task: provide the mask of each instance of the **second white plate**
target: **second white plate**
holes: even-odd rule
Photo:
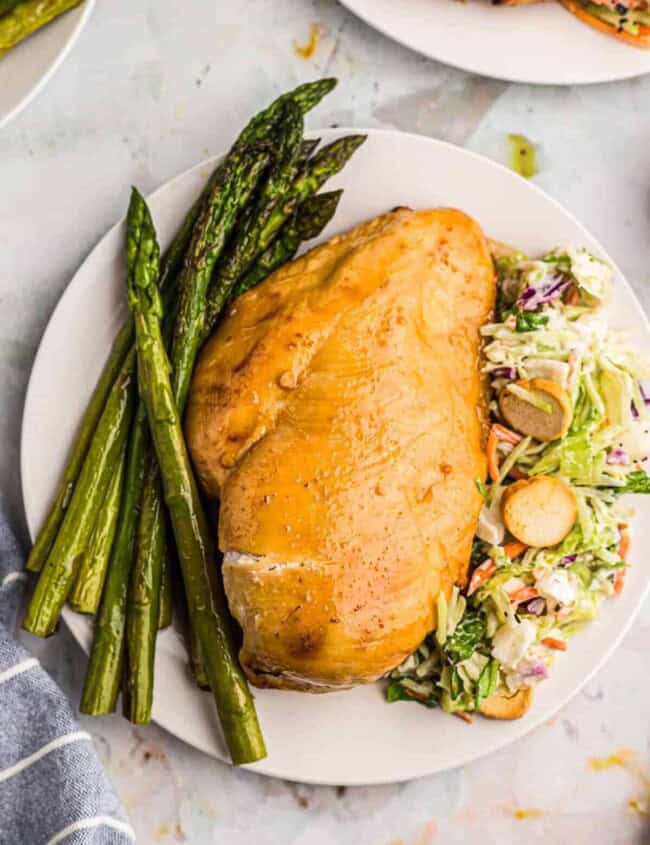
[[[68,54],[91,15],[95,0],[85,0],[82,4],[65,13],[34,34],[23,41],[0,59],[0,128],[21,111],[44,87]]]
[[[648,587],[650,572],[639,551],[650,546],[650,498],[638,502],[641,518],[633,525],[632,567],[622,596],[605,603],[600,619],[571,643],[571,651],[557,660],[549,680],[539,687],[530,713],[521,721],[500,723],[477,718],[471,727],[458,719],[408,703],[387,704],[377,683],[345,692],[317,696],[268,690],[254,691],[270,757],[254,766],[256,771],[298,781],[351,785],[400,781],[458,766],[510,743],[547,719],[579,689],[613,650],[633,620]],[[475,217],[491,237],[513,244],[534,256],[560,243],[583,244],[605,259],[605,251],[581,225],[544,193],[508,170],[484,158],[452,146],[417,136],[371,129],[367,142],[331,186],[346,189],[336,218],[323,234],[324,238],[398,205],[415,207],[457,206]],[[104,237],[80,268],[54,312],[40,346],[30,380],[22,429],[22,484],[29,527],[34,536],[43,519],[77,425],[117,329],[126,315],[124,280],[124,224],[119,224]],[[225,754],[211,695],[199,691],[187,676],[185,652],[174,631],[161,634],[156,662],[154,719],[169,731],[206,752],[224,760]],[[163,247],[204,183],[212,165],[207,161],[171,181],[149,198]],[[642,347],[650,349],[650,332],[637,300],[617,271],[612,321],[633,328]],[[88,649],[92,632],[88,619],[67,610],[64,617],[78,640]],[[343,129],[319,132],[325,143],[345,133]],[[129,199],[124,185],[124,205]]]
[[[522,7],[494,6],[488,0],[355,0],[340,0],[343,4],[373,27],[406,46],[431,58],[478,74],[516,82],[563,85],[612,81],[650,73],[650,51],[626,45],[583,24],[554,0]]]

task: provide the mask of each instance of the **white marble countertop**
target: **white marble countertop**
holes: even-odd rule
[[[247,117],[280,91],[320,74],[336,74],[342,82],[311,120],[312,126],[335,124],[400,128],[451,141],[504,161],[508,156],[507,132],[523,132],[539,145],[541,169],[536,181],[584,221],[619,263],[648,308],[650,298],[650,78],[594,87],[561,89],[521,87],[474,77],[416,56],[368,29],[332,0],[195,0],[190,4],[164,0],[99,0],[96,12],[74,51],[43,94],[0,133],[0,348],[0,489],[21,521],[18,469],[20,420],[25,389],[35,350],[49,315],[80,261],[124,210],[132,182],[146,192],[211,153],[224,149]],[[120,793],[142,845],[157,843],[292,845],[416,845],[520,842],[641,843],[649,836],[650,697],[650,604],[607,666],[558,717],[508,749],[460,770],[402,785],[346,789],[307,787],[233,770],[188,747],[155,726],[136,729],[118,717],[84,721]],[[67,631],[48,642],[28,642],[76,704],[86,661]],[[311,60],[296,55],[294,44],[305,42],[313,21],[320,23],[323,35]],[[614,754],[607,764],[593,763]]]

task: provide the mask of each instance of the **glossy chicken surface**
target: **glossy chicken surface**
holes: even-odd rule
[[[483,448],[484,395],[479,370],[479,328],[494,307],[495,281],[489,248],[479,225],[458,210],[395,210],[341,235],[281,269],[257,288],[239,298],[205,348],[196,369],[186,420],[187,441],[202,485],[210,496],[220,499],[219,546],[225,554],[223,575],[230,608],[243,630],[242,665],[254,684],[322,692],[375,680],[412,652],[434,625],[437,594],[465,580],[472,540],[482,502],[476,482],[486,476]]]

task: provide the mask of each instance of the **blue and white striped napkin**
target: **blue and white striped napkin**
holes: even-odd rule
[[[13,639],[17,612],[27,577],[22,571],[24,556],[9,523],[3,503],[0,497],[0,845],[126,845],[135,842],[135,835],[125,816],[118,799],[95,753],[90,734],[81,730],[63,693],[35,659]]]

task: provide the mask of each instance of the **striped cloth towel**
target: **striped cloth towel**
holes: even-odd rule
[[[91,736],[80,728],[63,693],[32,656],[13,639],[12,635],[26,577],[22,570],[23,554],[9,524],[3,503],[0,498],[0,845],[126,845],[135,842],[135,835],[126,818],[115,793],[94,751]]]

